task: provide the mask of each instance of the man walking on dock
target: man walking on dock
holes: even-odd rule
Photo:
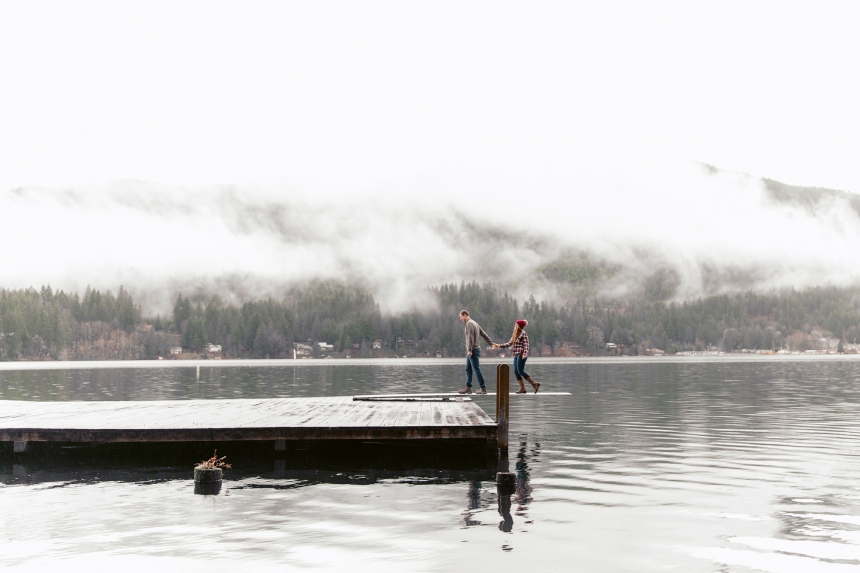
[[[472,381],[473,371],[477,379],[480,387],[475,394],[487,394],[484,378],[480,368],[480,349],[479,336],[484,338],[492,346],[492,341],[478,323],[470,318],[468,311],[462,310],[459,315],[460,319],[465,325],[466,346],[467,354],[466,370],[467,378],[466,387],[458,392],[461,394],[468,394],[472,393]]]

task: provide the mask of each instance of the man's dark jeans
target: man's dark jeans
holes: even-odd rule
[[[466,367],[467,381],[466,385],[470,388],[472,387],[472,376],[474,371],[481,388],[485,388],[485,382],[480,366],[480,347],[475,347],[472,351],[472,356],[467,356]]]

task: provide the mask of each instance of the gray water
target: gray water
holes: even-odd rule
[[[509,510],[480,462],[448,462],[443,455],[415,469],[377,459],[365,468],[354,460],[328,460],[323,467],[273,467],[271,459],[244,460],[227,473],[219,496],[194,496],[189,466],[113,461],[73,464],[74,452],[63,453],[64,463],[14,461],[6,449],[0,462],[0,566],[16,571],[63,567],[92,570],[168,571],[204,568],[209,571],[371,570],[378,571],[720,571],[836,572],[860,570],[860,409],[860,361],[741,361],[563,362],[532,359],[528,368],[546,391],[570,391],[572,397],[512,397],[510,462],[519,479]],[[337,364],[318,362],[268,366],[203,366],[199,381],[194,368],[86,368],[70,370],[0,370],[0,400],[112,400],[311,396],[455,390],[462,385],[462,364],[451,361],[420,362],[402,361]],[[489,413],[493,402],[476,398]]]

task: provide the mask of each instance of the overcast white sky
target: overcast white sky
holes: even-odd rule
[[[860,3],[854,2],[161,2],[4,2],[0,8],[0,189],[31,185],[78,186],[132,178],[168,184],[257,183],[281,186],[302,193],[350,194],[373,189],[410,193],[410,185],[430,181],[439,186],[460,178],[483,180],[489,192],[496,183],[534,172],[564,174],[568,169],[646,150],[673,158],[687,158],[791,182],[860,191],[860,115],[856,108],[860,95]]]
[[[7,247],[0,250],[0,288],[48,284],[63,288],[117,288],[120,283],[162,294],[200,284],[219,290],[227,282],[250,295],[277,292],[275,285],[315,278],[337,278],[366,284],[394,307],[408,307],[420,287],[458,280],[505,281],[529,294],[539,267],[570,249],[587,251],[636,269],[642,276],[667,263],[683,275],[681,297],[701,293],[701,268],[753,269],[759,288],[857,282],[856,251],[860,222],[843,202],[812,213],[770,205],[754,177],[860,192],[860,80],[860,2],[155,2],[0,2],[0,232]],[[716,165],[729,173],[708,178],[695,162]],[[513,231],[516,241],[491,229]]]

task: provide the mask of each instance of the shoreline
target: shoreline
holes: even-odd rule
[[[0,362],[0,371],[114,369],[195,368],[199,367],[218,368],[265,367],[314,367],[340,365],[369,366],[434,365],[461,364],[466,358],[362,358],[340,359],[233,359],[211,360],[153,360],[79,361],[20,361]],[[611,357],[529,357],[529,364],[623,364],[720,363],[791,362],[844,362],[860,360],[860,354],[810,355],[766,355],[737,353],[737,354],[685,356],[633,356]],[[508,363],[510,358],[488,358],[480,360],[484,364]]]

